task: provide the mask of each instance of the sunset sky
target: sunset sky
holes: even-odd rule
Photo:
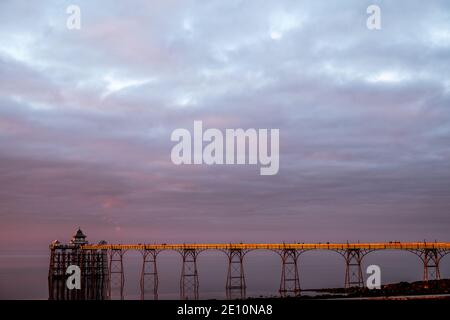
[[[27,247],[45,249],[52,239],[67,241],[79,225],[93,243],[103,239],[112,242],[238,242],[321,241],[450,241],[450,1],[237,1],[0,1],[0,8],[0,250]],[[177,128],[192,129],[194,119],[203,121],[204,128],[276,128],[280,130],[280,169],[276,176],[261,176],[257,165],[174,165],[170,159],[172,131]],[[373,2],[381,7],[382,30],[368,30],[366,8]],[[66,7],[72,3],[81,7],[81,30],[66,29]]]

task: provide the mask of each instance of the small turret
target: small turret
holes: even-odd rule
[[[88,244],[88,241],[86,239],[86,234],[85,236],[79,227],[77,231],[73,236],[73,237],[70,242],[71,244],[78,245],[84,245]]]

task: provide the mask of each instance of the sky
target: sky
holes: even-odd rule
[[[446,1],[236,1],[41,1],[1,0],[0,11],[0,250],[24,248],[46,249],[51,240],[68,241],[79,225],[93,243],[103,239],[113,243],[242,242],[435,241],[450,241],[450,43],[450,3]],[[274,176],[261,176],[256,165],[174,165],[170,160],[172,131],[178,128],[192,129],[194,120],[202,120],[204,128],[275,128],[280,130],[280,171]],[[66,7],[73,3],[81,8],[81,30],[71,30],[66,28]],[[368,30],[366,8],[373,3],[381,7],[381,30]]]

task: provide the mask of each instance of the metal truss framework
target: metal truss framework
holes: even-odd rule
[[[418,256],[422,260],[424,268],[423,271],[423,281],[434,280],[440,280],[441,276],[440,271],[440,261],[446,254],[450,253],[450,249],[441,249],[437,248],[433,249],[426,248],[422,249],[408,250],[410,251]]]
[[[107,250],[83,250],[69,246],[61,246],[52,250],[51,249],[48,279],[49,295],[49,300],[100,300],[107,299],[107,290],[109,282],[108,257]],[[67,276],[66,271],[69,265],[75,265],[79,266],[81,273],[81,290],[69,290],[66,285]]]
[[[242,249],[231,249],[226,252],[228,259],[228,266],[226,286],[226,294],[228,299],[245,299],[246,295],[246,287],[244,267],[243,261],[244,257],[248,250]]]
[[[299,250],[288,248],[281,250],[276,251],[280,256],[282,261],[282,265],[281,278],[279,292],[282,297],[291,296],[289,295],[298,296],[301,294],[300,282],[298,267],[298,261],[299,255],[306,250]]]
[[[197,265],[197,258],[200,251],[195,249],[183,249],[179,251],[182,256],[182,267],[180,283],[180,298],[186,300],[197,300],[199,296],[199,283]]]
[[[123,256],[126,250],[124,249],[112,248],[109,253],[110,254],[109,267],[109,277],[110,281],[109,288],[109,299],[115,299],[116,289],[120,290],[119,291],[119,299],[122,300],[124,299],[124,286],[125,282],[123,262]]]
[[[152,249],[145,249],[141,251],[143,259],[142,266],[140,282],[141,294],[141,299],[144,300],[151,297],[154,301],[158,299],[158,276],[156,258],[159,252],[158,250]]]
[[[440,279],[440,262],[443,256],[450,253],[450,243],[438,242],[411,242],[407,243],[393,242],[385,243],[343,243],[307,244],[303,243],[261,244],[163,244],[124,245],[106,244],[80,246],[80,250],[85,252],[86,257],[79,256],[79,259],[84,259],[97,266],[91,266],[89,270],[97,270],[101,269],[100,273],[104,274],[106,268],[109,273],[107,278],[103,276],[102,281],[108,279],[109,298],[112,298],[112,289],[118,287],[120,294],[120,299],[123,299],[125,281],[123,263],[123,255],[128,250],[140,250],[143,257],[141,276],[141,299],[158,298],[158,287],[157,256],[162,250],[174,250],[180,253],[182,258],[182,266],[180,282],[180,298],[185,299],[199,299],[199,279],[197,265],[198,254],[206,250],[219,250],[226,253],[228,258],[228,266],[226,286],[227,297],[231,299],[236,298],[245,298],[246,290],[244,267],[244,256],[251,250],[268,250],[277,252],[280,256],[282,264],[280,286],[280,296],[299,295],[301,291],[298,267],[298,259],[300,254],[309,250],[328,250],[337,252],[344,257],[346,267],[344,284],[346,288],[364,286],[362,263],[363,258],[369,253],[376,250],[403,250],[413,252],[422,260],[424,268],[423,280]],[[71,256],[52,251],[50,272],[55,275],[61,275]],[[109,269],[95,260],[101,258],[92,258],[93,252],[109,252]]]
[[[345,288],[358,287],[364,287],[364,280],[362,268],[362,261],[363,257],[372,251],[374,251],[370,249],[364,249],[354,248],[356,249],[335,250],[344,257],[346,265],[345,276],[345,280],[344,282]]]

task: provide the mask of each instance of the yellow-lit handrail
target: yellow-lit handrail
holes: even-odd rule
[[[247,250],[255,250],[259,249],[274,250],[290,249],[301,250],[338,250],[355,249],[376,250],[393,249],[404,250],[427,249],[445,249],[450,250],[450,242],[378,242],[376,243],[265,243],[249,243],[223,244],[219,243],[183,244],[96,244],[83,245],[80,249],[87,250],[177,250],[188,249],[205,250],[209,249],[226,250],[236,249]]]

